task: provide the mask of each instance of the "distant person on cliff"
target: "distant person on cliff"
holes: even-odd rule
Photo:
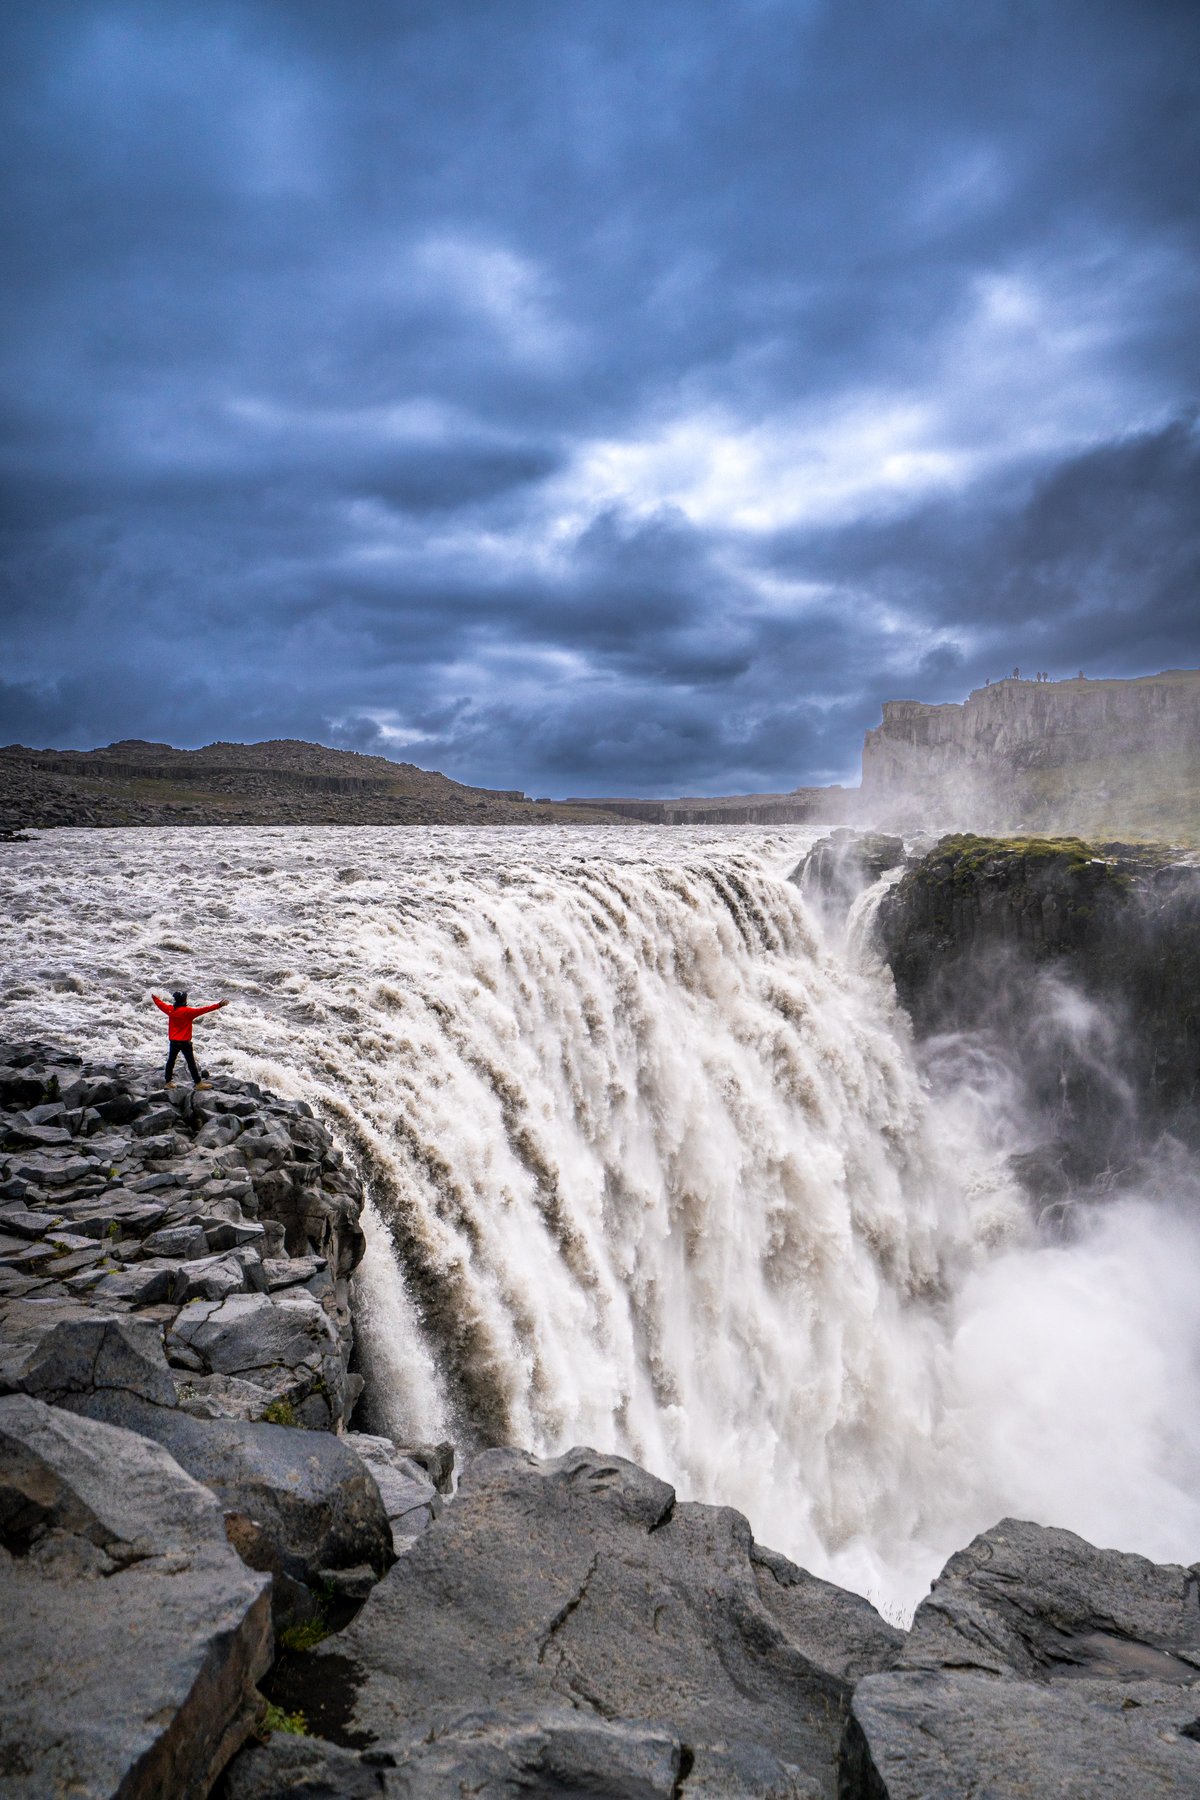
[[[155,993],[151,997],[155,1005],[169,1017],[169,1048],[165,1071],[165,1083],[172,1086],[172,1076],[177,1057],[182,1054],[196,1088],[208,1087],[196,1062],[192,1046],[192,1029],[194,1020],[200,1016],[219,1010],[228,1004],[225,1000],[202,1007],[188,1007],[186,990],[174,991],[170,1005]]]

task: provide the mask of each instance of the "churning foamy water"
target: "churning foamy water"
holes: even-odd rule
[[[310,1099],[338,1129],[370,1183],[369,1251],[358,1280],[360,1330],[374,1420],[399,1436],[516,1443],[547,1454],[581,1441],[636,1457],[691,1497],[737,1505],[763,1541],[903,1612],[951,1550],[1006,1512],[1074,1528],[1096,1540],[1190,1563],[1200,1555],[1198,1227],[1180,1206],[1131,1194],[1099,1209],[1068,1244],[1039,1239],[1005,1161],[1028,1132],[1006,1071],[973,1054],[939,1056],[937,1084],[922,1076],[860,905],[848,932],[827,933],[787,876],[808,841],[800,830],[554,829],[61,831],[0,851],[3,1031],[72,1042],[87,1055],[159,1058],[163,1026],[147,995],[176,986],[233,1004],[197,1029],[207,1064]]]

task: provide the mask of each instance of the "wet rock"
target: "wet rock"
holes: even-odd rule
[[[821,1616],[833,1610],[825,1583],[793,1587],[791,1617],[763,1603],[747,1522],[730,1509],[675,1504],[672,1489],[626,1461],[579,1448],[550,1463],[513,1451],[488,1451],[467,1467],[456,1498],[379,1584],[334,1648],[318,1647],[310,1662],[336,1654],[351,1674],[345,1731],[392,1754],[445,1732],[465,1714],[485,1708],[530,1725],[541,1709],[575,1708],[581,1724],[606,1721],[663,1731],[691,1749],[693,1792],[834,1794],[837,1752],[851,1697],[842,1650],[829,1667],[818,1646],[835,1631]],[[858,1666],[884,1668],[895,1655],[895,1635],[880,1619],[873,1658],[861,1622]],[[818,1615],[801,1633],[805,1610]]]
[[[0,1399],[0,1637],[6,1677],[0,1687],[0,1722],[5,1793],[21,1800],[41,1800],[49,1793],[177,1797],[200,1800],[250,1729],[258,1706],[255,1684],[270,1662],[269,1581],[246,1567],[226,1542],[220,1509],[210,1493],[183,1473],[169,1455],[146,1439],[19,1395]]]
[[[1127,1167],[1132,1147],[1169,1129],[1194,1142],[1197,1132],[1196,1073],[1200,1060],[1200,1011],[1193,1000],[1200,983],[1200,865],[1163,845],[1092,844],[1076,839],[1004,839],[964,834],[945,837],[885,895],[877,919],[878,939],[919,1037],[981,1030],[1007,1049],[1025,1078],[1028,1107],[1064,1129],[1073,1150],[1101,1167],[1110,1155]],[[1065,981],[1121,1036],[1121,1075],[1117,1081],[1080,1027],[1055,1022],[1054,985]]]
[[[817,841],[791,874],[790,879],[811,898],[844,912],[858,895],[888,871],[901,865],[905,859],[904,843],[901,837],[841,827]]]

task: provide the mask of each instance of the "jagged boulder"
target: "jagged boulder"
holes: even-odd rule
[[[844,1751],[843,1800],[945,1800],[976,1791],[1007,1800],[1037,1792],[1090,1800],[1200,1795],[1200,1569],[1153,1564],[1140,1556],[1098,1549],[1071,1533],[1007,1519],[952,1558],[922,1604],[894,1670],[865,1678],[856,1690]]]
[[[899,1664],[912,1669],[971,1668],[995,1674],[1051,1679],[1084,1675],[1134,1676],[1186,1682],[1200,1677],[1200,1566],[1158,1565],[1138,1555],[1097,1548],[1070,1531],[1007,1518],[951,1558],[916,1613]]]
[[[437,1489],[428,1478],[426,1470],[409,1459],[390,1439],[363,1433],[346,1433],[345,1441],[362,1460],[374,1478],[390,1522],[393,1546],[398,1554],[424,1531],[441,1510],[442,1502]]]
[[[304,1705],[335,1688],[342,1693],[340,1724],[326,1733],[397,1758],[418,1758],[415,1746],[470,1736],[476,1714],[490,1713],[499,1757],[536,1742],[549,1713],[572,1712],[575,1737],[561,1752],[599,1757],[587,1778],[596,1792],[624,1792],[626,1751],[654,1742],[665,1780],[675,1742],[696,1793],[834,1795],[838,1744],[849,1706],[848,1658],[860,1670],[888,1667],[902,1638],[865,1602],[800,1578],[790,1583],[760,1561],[746,1520],[730,1509],[676,1504],[672,1488],[622,1459],[579,1448],[548,1463],[515,1451],[487,1451],[467,1467],[455,1499],[388,1573],[345,1633],[307,1659],[299,1691],[282,1699]],[[856,1645],[848,1653],[837,1621],[853,1613]],[[627,1733],[605,1748],[603,1722]]]
[[[348,1413],[351,1390],[337,1328],[315,1297],[302,1288],[286,1288],[275,1294],[233,1294],[223,1299],[184,1306],[167,1336],[168,1355],[201,1373],[233,1376],[259,1385],[269,1394],[291,1406],[302,1424],[326,1429]]]
[[[0,1647],[6,1676],[0,1688],[0,1735],[4,1792],[19,1800],[62,1794],[200,1800],[249,1730],[260,1704],[255,1685],[271,1661],[269,1581],[246,1567],[227,1543],[220,1508],[211,1493],[188,1477],[161,1447],[129,1432],[74,1415],[23,1394],[0,1398]]]
[[[160,1330],[149,1322],[102,1314],[57,1321],[29,1352],[15,1379],[20,1390],[46,1402],[71,1407],[83,1396],[102,1394],[111,1398],[118,1412],[123,1395],[159,1407],[173,1408],[177,1404],[175,1386],[163,1354]],[[108,1422],[125,1423],[118,1415]]]
[[[83,1318],[61,1321],[37,1343],[17,1377],[23,1390],[70,1412],[138,1433],[166,1449],[181,1469],[209,1489],[225,1510],[246,1515],[255,1523],[255,1565],[315,1587],[340,1570],[369,1568],[373,1578],[387,1568],[392,1558],[392,1526],[371,1469],[347,1443],[331,1434],[226,1418],[198,1419],[178,1406],[175,1388],[155,1325],[127,1318]],[[415,1506],[421,1498],[410,1493],[404,1496]]]

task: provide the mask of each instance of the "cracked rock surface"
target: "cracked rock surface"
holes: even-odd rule
[[[780,1557],[762,1567],[746,1520],[730,1509],[676,1503],[672,1488],[625,1460],[578,1448],[551,1462],[506,1449],[485,1452],[468,1465],[455,1498],[377,1586],[353,1624],[311,1656],[311,1688],[341,1693],[340,1713],[326,1722],[345,1747],[393,1759],[382,1791],[390,1793],[476,1792],[672,1794],[686,1771],[688,1795],[832,1796],[851,1690],[844,1668],[886,1668],[903,1640],[866,1602],[803,1575]],[[572,1785],[562,1771],[572,1760],[593,1772]],[[842,1623],[853,1617],[853,1649],[843,1640]],[[606,1757],[612,1786],[602,1785]]]

